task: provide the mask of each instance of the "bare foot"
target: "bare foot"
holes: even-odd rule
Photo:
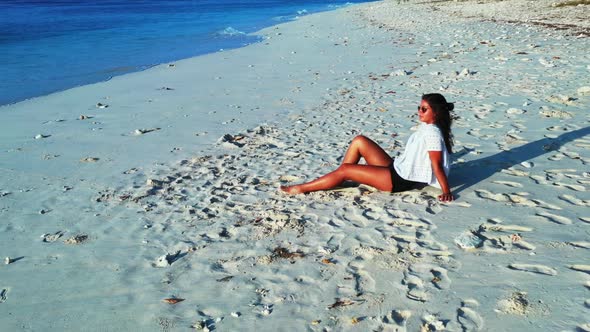
[[[295,185],[296,186],[281,186],[280,189],[284,192],[293,195],[302,193],[301,188],[300,190],[299,186]]]

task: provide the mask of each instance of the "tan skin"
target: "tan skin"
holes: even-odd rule
[[[390,166],[393,160],[378,144],[364,136],[357,136],[352,141],[344,156],[342,164],[335,170],[313,181],[297,185],[289,186],[282,186],[280,189],[289,194],[297,194],[315,191],[332,189],[338,186],[345,181],[352,181],[368,185],[380,190],[391,192],[396,183],[392,184]],[[428,151],[431,162],[433,171],[438,181],[441,186],[442,194],[437,197],[441,201],[452,201],[454,198],[450,190],[447,178],[442,165],[442,151]],[[436,116],[426,101],[422,100],[418,113],[420,121],[433,125]],[[358,164],[361,158],[365,159],[367,165],[362,165]]]

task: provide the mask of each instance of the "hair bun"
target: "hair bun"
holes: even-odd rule
[[[448,111],[453,111],[454,109],[454,103],[447,103],[447,107]]]

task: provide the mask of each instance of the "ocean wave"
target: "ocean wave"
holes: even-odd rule
[[[272,18],[272,20],[280,22],[293,21],[298,19],[299,17],[304,16],[309,14],[309,11],[306,9],[296,10],[296,14],[290,15],[276,16]]]
[[[331,9],[334,9],[346,7],[355,4],[351,2],[347,2],[343,4],[329,4],[327,7]]]
[[[228,27],[224,29],[217,32],[217,35],[224,36],[234,36],[245,35],[247,34],[243,32],[236,29],[232,27]]]

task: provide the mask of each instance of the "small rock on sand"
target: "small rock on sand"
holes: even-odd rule
[[[507,114],[511,114],[520,115],[526,113],[526,111],[522,109],[516,108],[509,108],[506,112]]]
[[[80,244],[88,240],[88,235],[84,234],[78,234],[64,241],[65,244]]]

